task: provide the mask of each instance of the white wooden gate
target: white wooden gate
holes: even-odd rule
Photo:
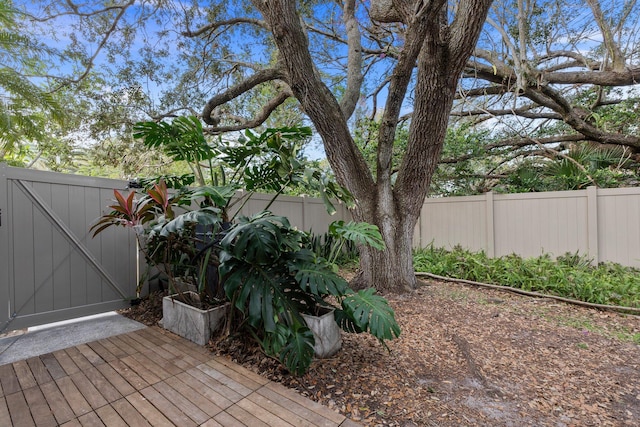
[[[124,190],[127,182],[15,168],[0,164],[0,332],[127,307],[129,299],[135,297],[136,281],[136,248],[134,236],[125,229],[109,229],[92,239],[89,228],[111,202],[114,188]]]

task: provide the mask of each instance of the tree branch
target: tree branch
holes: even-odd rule
[[[296,2],[284,0],[274,0],[270,1],[254,0],[255,7],[260,11],[272,30],[275,42],[287,75],[286,80],[295,96],[323,139],[326,154],[340,183],[347,186],[355,198],[363,202],[367,200],[373,192],[374,183],[366,162],[351,136],[346,119],[335,97],[321,79],[309,51],[309,42],[296,8]]]
[[[360,39],[361,37],[358,22],[355,16],[355,0],[345,0],[343,8],[343,21],[347,32],[348,48],[347,77],[347,83],[345,92],[341,100],[340,105],[342,112],[347,119],[352,115],[355,110],[358,101],[360,97],[362,84],[364,80],[364,76],[362,72],[362,48]]]
[[[217,126],[212,126],[206,129],[210,133],[216,134],[233,131],[237,131],[247,129],[251,129],[259,126],[266,121],[274,110],[285,102],[289,98],[293,97],[293,94],[289,88],[287,88],[280,91],[276,96],[266,103],[265,103],[257,115],[250,120],[237,116],[232,117],[239,125]]]
[[[246,79],[211,98],[204,107],[202,114],[203,121],[207,124],[216,127],[219,121],[219,117],[215,117],[215,108],[230,101],[243,94],[249,91],[258,85],[268,81],[279,80],[286,80],[286,75],[282,67],[277,64],[275,68],[270,68],[258,71]]]
[[[257,26],[267,30],[269,29],[266,22],[257,19],[247,18],[241,17],[243,18],[235,18],[213,22],[198,29],[194,31],[188,30],[181,33],[183,36],[190,37],[196,37],[201,35],[205,33],[214,31],[220,27],[229,26],[240,24],[249,24]]]

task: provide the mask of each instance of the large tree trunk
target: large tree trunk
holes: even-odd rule
[[[386,292],[402,293],[414,289],[416,285],[416,278],[414,273],[412,252],[414,230],[417,218],[412,216],[403,215],[390,205],[390,212],[383,209],[367,214],[358,209],[354,210],[353,215],[356,220],[378,225],[386,246],[386,251],[381,251],[365,246],[360,247],[360,269],[356,277],[352,280],[351,285],[355,290],[370,287]]]
[[[349,112],[344,110],[322,80],[309,52],[309,42],[293,1],[273,0],[266,2],[254,0],[271,29],[286,72],[285,80],[322,137],[327,157],[340,183],[348,188],[356,198],[355,219],[378,225],[387,247],[381,252],[366,247],[361,250],[361,273],[353,286],[359,287],[368,286],[382,291],[405,292],[415,288],[416,281],[413,269],[412,250],[414,229],[440,155],[454,94],[460,74],[476,42],[491,0],[461,0],[456,18],[449,25],[445,0],[436,0],[426,3],[413,0],[393,3],[403,21],[408,23],[404,36],[404,45],[390,80],[388,96],[378,135],[377,171],[375,180],[351,135],[348,123]],[[395,181],[392,160],[393,147],[398,120],[416,64],[418,69],[415,89],[413,118],[409,132],[408,147]],[[351,88],[359,85],[357,78],[349,78]],[[352,53],[358,51],[359,43],[351,43]],[[350,66],[349,72],[363,72]],[[353,12],[345,7],[345,16]],[[356,29],[349,36],[358,37]],[[353,1],[347,1],[347,6],[353,6]]]

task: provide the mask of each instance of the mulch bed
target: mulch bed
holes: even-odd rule
[[[230,338],[210,345],[212,352],[226,355],[236,362],[272,380],[280,383],[367,426],[456,426],[471,425],[494,426],[636,426],[640,417],[640,326],[640,317],[599,311],[543,299],[530,298],[497,291],[444,282],[424,282],[415,292],[405,295],[387,295],[402,329],[402,337],[388,343],[390,354],[371,336],[343,334],[343,349],[332,358],[315,361],[307,374],[301,377],[290,376],[276,361],[267,357],[247,340]],[[161,318],[161,304],[157,293],[137,306],[123,311],[124,315],[151,325]]]

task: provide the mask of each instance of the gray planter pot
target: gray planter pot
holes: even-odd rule
[[[315,341],[314,350],[316,357],[321,358],[326,358],[332,356],[340,350],[342,344],[341,335],[341,330],[334,318],[334,309],[324,314],[317,316],[306,314],[301,314],[308,327],[313,333]]]
[[[195,343],[201,345],[207,344],[211,336],[221,325],[229,307],[228,303],[224,305],[206,310],[203,310],[184,303],[175,298],[176,295],[163,297],[163,312],[162,327]]]

